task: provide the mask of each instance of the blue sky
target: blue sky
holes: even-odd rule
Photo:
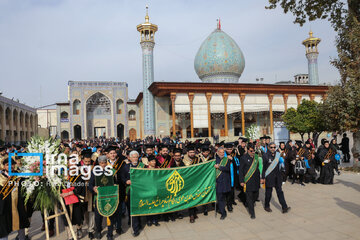
[[[272,83],[276,81],[293,80],[294,74],[307,73],[307,63],[304,46],[300,43],[307,37],[310,27],[316,36],[322,39],[319,48],[319,75],[321,83],[334,83],[340,78],[337,71],[329,62],[331,58],[336,58],[336,49],[334,43],[336,35],[327,21],[321,20],[313,22],[302,27],[293,24],[293,15],[284,15],[281,9],[273,10],[266,10],[267,0],[224,0],[220,1],[206,0],[197,1],[179,0],[126,1],[116,0],[0,0],[0,89],[6,97],[17,99],[31,106],[41,106],[67,100],[67,81],[72,80],[79,81],[96,80],[128,82],[129,86],[129,98],[135,98],[142,89],[142,68],[141,48],[139,44],[139,34],[136,30],[136,25],[144,21],[145,5],[149,5],[150,21],[158,25],[159,29],[155,37],[156,44],[154,49],[155,81],[175,81],[200,82],[193,68],[194,57],[202,42],[216,27],[216,18],[221,18],[222,29],[236,41],[244,54],[246,65],[239,82],[256,83],[255,78],[264,77],[264,83]]]

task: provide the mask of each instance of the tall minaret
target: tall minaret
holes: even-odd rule
[[[306,39],[301,43],[305,46],[306,50],[306,56],[308,60],[308,64],[309,84],[312,85],[319,85],[318,67],[317,60],[319,54],[318,49],[318,47],[317,47],[321,40],[322,39],[313,37],[313,33],[311,30],[309,33],[309,38]]]
[[[158,29],[157,25],[153,24],[149,22],[148,7],[146,7],[145,23],[140,24],[137,26],[137,30],[141,35],[141,39],[140,44],[142,49],[143,81],[143,97],[144,119],[144,132],[145,136],[154,135],[156,134],[155,123],[155,109],[154,98],[152,94],[148,89],[150,85],[154,82],[154,73],[153,54],[154,44],[155,46],[154,37],[155,33]]]

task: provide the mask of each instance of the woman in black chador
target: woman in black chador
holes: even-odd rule
[[[336,169],[338,173],[336,159],[335,161],[335,156],[336,152],[331,148],[328,141],[324,141],[324,147],[320,149],[318,153],[319,159],[321,162],[321,168],[319,182],[323,184],[333,184],[334,174],[334,169]]]

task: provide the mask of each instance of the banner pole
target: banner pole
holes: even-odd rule
[[[131,191],[132,193],[131,188],[131,183],[130,185],[129,196],[128,201],[130,201],[130,202],[129,203],[130,208],[129,211],[130,225],[132,233],[134,233],[132,225],[133,224],[131,214],[131,202],[130,197],[131,199]],[[130,174],[130,182],[131,180],[131,172]],[[130,165],[130,169],[131,171],[131,167]]]
[[[217,193],[216,195],[215,210],[215,219],[217,216]],[[215,173],[215,194],[216,192],[216,169],[214,169]],[[215,163],[216,165],[216,162]]]

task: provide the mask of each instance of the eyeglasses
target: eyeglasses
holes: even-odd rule
[[[248,152],[252,153],[256,151],[253,150],[248,150]]]
[[[276,147],[269,147],[272,149],[276,149]]]

